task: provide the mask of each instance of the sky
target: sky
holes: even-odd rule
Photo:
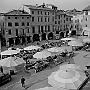
[[[11,10],[15,9],[19,9],[22,5],[23,4],[36,5],[36,4],[41,5],[42,3],[51,4],[52,4],[58,7],[58,9],[69,10],[76,8],[78,10],[82,10],[86,7],[90,5],[90,0],[0,0],[0,13],[5,12],[11,11]]]

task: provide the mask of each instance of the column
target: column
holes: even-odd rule
[[[40,37],[40,41],[42,41],[42,37],[39,33]]]
[[[48,35],[46,33],[46,40],[48,40]]]
[[[15,44],[15,38],[13,39],[14,41],[14,46]]]
[[[6,39],[6,47],[9,47],[9,39]]]
[[[66,32],[64,32],[64,37],[66,37]]]

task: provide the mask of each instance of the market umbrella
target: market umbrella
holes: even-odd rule
[[[19,65],[24,63],[26,62],[22,59],[24,58],[14,57],[10,57],[0,60],[0,66],[11,67]]]
[[[16,54],[20,52],[19,50],[7,50],[2,52],[1,51],[1,55],[11,55]]]
[[[65,41],[72,40],[76,40],[76,38],[68,37],[67,38],[63,38],[60,40]]]
[[[68,42],[68,45],[73,46],[83,46],[83,43],[77,40],[73,41]]]
[[[65,50],[62,48],[59,49],[59,47],[55,47],[47,49],[48,51],[53,52],[60,52]]]
[[[85,73],[78,70],[69,69],[65,70],[60,69],[60,70],[57,71],[52,73],[48,78],[48,83],[52,86],[57,88],[61,87],[67,89],[77,89],[83,82],[87,77],[86,77]]]
[[[76,64],[67,64],[60,66],[60,69],[64,70],[71,69],[83,71],[85,71],[85,68],[80,66]]]
[[[43,87],[45,88],[34,89],[37,90],[68,90],[63,88],[58,88],[50,87]]]
[[[90,42],[90,38],[85,38],[84,37],[83,42],[88,43]]]
[[[47,49],[48,51],[53,52],[64,52],[66,50],[70,52],[72,51],[72,47],[70,46],[63,46],[61,47],[55,47]]]
[[[51,56],[51,53],[46,50],[42,50],[44,51],[38,52],[37,53],[33,55],[33,57],[39,59],[43,59],[48,57]]]
[[[25,47],[24,50],[31,50],[36,49],[36,50],[42,47],[32,45],[31,46]]]

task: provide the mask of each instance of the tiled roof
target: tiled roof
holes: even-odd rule
[[[23,10],[13,10],[11,11],[4,14],[5,15],[31,15],[29,13]]]
[[[90,11],[90,4],[89,6],[83,9],[83,11]]]
[[[67,9],[66,14],[73,15],[82,14],[84,12],[74,9],[72,10],[68,10]]]
[[[44,10],[53,10],[53,9],[46,7],[37,6],[31,5],[23,5],[31,9],[36,9],[41,10],[39,9]]]

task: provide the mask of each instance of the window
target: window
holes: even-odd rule
[[[60,19],[60,15],[58,15],[58,19]]]
[[[47,22],[47,17],[45,17],[45,22]]]
[[[15,26],[19,26],[19,23],[17,22],[15,22]]]
[[[23,30],[23,36],[24,34],[24,28]]]
[[[34,14],[34,11],[32,11],[32,14]]]
[[[32,22],[34,22],[34,17],[32,17]]]
[[[75,28],[78,28],[76,26],[75,24]]]
[[[66,21],[68,21],[68,18],[66,18]]]
[[[48,26],[48,31],[50,31],[50,26]]]
[[[52,15],[54,15],[54,12],[52,12]]]
[[[11,27],[12,25],[12,23],[10,22],[8,22],[8,26]]]
[[[38,23],[39,21],[39,16],[38,18]]]
[[[8,32],[9,35],[11,35],[11,29],[9,29]]]
[[[86,22],[88,20],[86,17]]]
[[[66,27],[67,29],[67,24]]]
[[[88,11],[87,12],[86,10],[85,15],[88,15]]]
[[[71,17],[70,20],[71,22]]]
[[[38,14],[39,16],[39,12],[38,10]]]
[[[40,33],[40,26],[38,26],[38,33]]]
[[[49,16],[49,11],[48,14]]]
[[[7,18],[10,19],[10,17]]]
[[[18,29],[16,29],[16,36],[18,36]]]
[[[45,32],[47,32],[47,26],[45,26]]]
[[[65,19],[64,22],[65,24]]]
[[[3,26],[4,28],[4,24],[3,22]]]
[[[65,30],[65,26],[64,24],[64,28]]]
[[[48,18],[48,23],[49,21],[49,16]]]
[[[87,28],[87,25],[86,26]]]
[[[41,22],[43,22],[43,17],[41,17]]]
[[[52,22],[54,22],[54,17],[52,17]]]
[[[29,19],[29,17],[26,18]]]
[[[55,21],[55,24],[57,24],[57,21]]]
[[[29,33],[29,29],[27,29],[27,33]]]
[[[45,12],[45,15],[47,15],[47,12]]]
[[[24,17],[21,18],[24,19]]]
[[[29,22],[27,22],[27,26],[29,26]]]
[[[22,22],[22,26],[25,26],[25,24],[26,23]]]
[[[3,36],[5,34],[5,30],[3,30]]]
[[[42,15],[42,10],[41,13]]]
[[[32,33],[35,33],[35,27],[32,27]]]
[[[58,24],[60,24],[60,21],[58,21]]]
[[[14,18],[17,19],[17,17]]]

